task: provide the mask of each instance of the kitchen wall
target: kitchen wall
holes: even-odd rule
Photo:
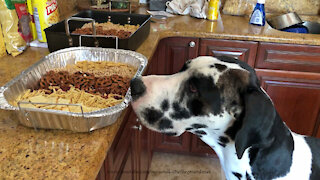
[[[62,19],[69,16],[71,14],[69,13],[75,12],[75,11],[77,8],[78,3],[84,2],[88,2],[88,3],[92,1],[90,0],[57,0],[58,2],[59,11],[61,19]],[[130,0],[130,1],[138,3],[140,1],[138,0]]]
[[[60,15],[60,18],[63,19],[66,17],[70,16],[72,14],[69,14],[75,11],[77,6],[78,0],[57,0],[58,4],[59,11]]]

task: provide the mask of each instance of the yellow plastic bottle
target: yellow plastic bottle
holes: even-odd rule
[[[0,26],[0,57],[2,57],[6,55],[7,55],[5,45],[3,36],[2,32],[1,23]]]
[[[33,15],[33,11],[32,0],[27,0],[27,10],[31,17],[31,20],[29,24],[30,28],[33,38],[33,40],[37,39],[37,33],[36,29]]]
[[[208,6],[208,8],[207,19],[212,21],[216,21],[218,19],[219,7],[219,0],[210,0]]]

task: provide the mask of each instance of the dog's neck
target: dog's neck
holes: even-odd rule
[[[211,147],[216,151],[219,151],[219,149],[224,149],[227,145],[228,144],[233,142],[235,137],[236,130],[240,128],[241,124],[236,119],[233,114],[230,113],[225,111],[225,113],[221,115],[212,115],[208,117],[198,119],[198,123],[199,121],[207,126],[205,128],[193,129],[190,132],[195,134],[199,136],[199,138]],[[206,133],[204,134],[200,134],[196,132],[203,131]]]
[[[206,132],[206,135],[201,135],[197,134],[195,130],[189,131],[199,136],[199,138],[212,148],[215,152],[219,158],[221,165],[225,172],[230,172],[234,169],[233,166],[238,166],[242,169],[241,172],[250,172],[251,174],[251,169],[250,169],[248,152],[246,152],[241,160],[238,159],[236,153],[235,148],[235,144],[234,140],[237,130],[240,129],[241,122],[235,118],[232,114],[225,112],[223,115],[210,117],[212,119],[205,124],[209,127],[198,129],[198,132],[202,130]]]

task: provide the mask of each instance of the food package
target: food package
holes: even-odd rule
[[[33,0],[32,2],[33,10],[33,14],[36,28],[37,34],[37,39],[41,42],[47,42],[46,37],[44,30],[45,28],[49,27],[54,24],[58,22],[59,22],[59,15],[57,1],[55,0]]]
[[[0,25],[0,57],[2,57],[6,55],[6,50],[3,36],[2,32],[1,23]]]
[[[15,0],[11,2],[13,2],[19,19],[19,31],[21,35],[26,42],[30,42],[32,39],[32,35],[30,29],[29,22],[30,24],[30,17],[27,11],[27,7],[25,1],[26,0]]]
[[[27,0],[27,10],[30,17],[30,24],[29,22],[30,29],[33,39],[33,40],[37,39],[37,33],[35,25],[33,13],[32,0]]]
[[[4,37],[5,44],[7,52],[13,56],[16,56],[23,52],[23,49],[24,51],[26,47],[26,43],[25,41],[22,37],[19,32],[19,24],[18,26],[19,20],[14,5],[10,0],[0,0],[0,22],[1,24]]]

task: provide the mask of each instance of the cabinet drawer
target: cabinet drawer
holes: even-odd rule
[[[300,45],[267,43],[263,42],[259,44],[258,53],[257,62],[256,60],[255,68],[265,69],[282,70],[296,71],[309,72],[320,72],[320,46]]]
[[[220,56],[229,56],[237,58],[240,60],[247,62],[249,65],[253,65],[256,57],[257,48],[258,46],[258,42],[248,41],[225,40],[207,39],[202,39],[201,38],[200,43],[199,55]]]

